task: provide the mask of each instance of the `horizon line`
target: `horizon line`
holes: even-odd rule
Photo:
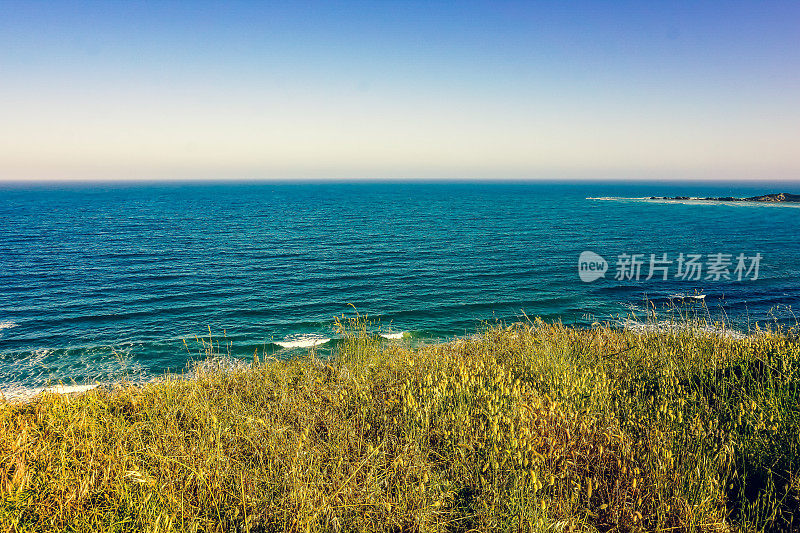
[[[784,184],[800,186],[800,178],[776,178],[764,179],[742,178],[548,178],[531,177],[515,178],[465,177],[461,178],[445,177],[391,177],[373,178],[351,177],[347,178],[291,177],[283,178],[260,177],[256,178],[78,178],[44,179],[0,179],[0,187],[49,186],[114,185],[144,186],[151,185],[188,185],[281,184],[373,184],[388,183],[407,184],[416,183],[489,184],[530,183],[553,184],[587,184],[594,183],[617,184],[664,184],[687,185],[713,185],[730,184],[763,186]]]

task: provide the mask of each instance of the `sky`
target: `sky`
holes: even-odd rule
[[[372,0],[363,2],[110,1],[78,2],[0,0],[0,180],[443,179],[559,179],[800,180],[800,1],[565,1],[545,2]]]

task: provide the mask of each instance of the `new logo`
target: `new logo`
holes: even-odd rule
[[[591,251],[585,251],[580,254],[578,262],[578,271],[580,279],[584,282],[591,282],[604,276],[608,269],[608,262],[601,256]]]

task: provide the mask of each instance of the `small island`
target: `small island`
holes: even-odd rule
[[[749,197],[690,197],[686,196],[664,197],[660,197],[652,196],[648,198],[651,200],[683,200],[729,202],[762,202],[775,203],[800,202],[800,194],[785,193],[773,193],[764,195]]]

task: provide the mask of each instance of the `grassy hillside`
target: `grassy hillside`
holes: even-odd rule
[[[489,327],[470,338],[414,350],[370,336],[363,320],[343,320],[340,325],[346,337],[334,361],[320,362],[312,355],[292,361],[267,360],[239,370],[201,370],[194,379],[169,379],[142,387],[124,386],[68,397],[46,394],[27,404],[0,403],[0,530],[5,531],[601,531],[791,531],[800,529],[800,396],[800,342],[791,334],[764,333],[738,340],[693,329],[641,334],[600,325],[585,330],[540,322]]]

